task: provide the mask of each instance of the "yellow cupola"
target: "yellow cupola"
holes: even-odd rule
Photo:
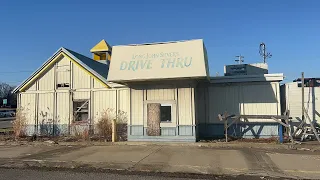
[[[101,60],[111,60],[111,57],[112,47],[103,39],[90,50],[93,55],[93,59],[98,61]]]

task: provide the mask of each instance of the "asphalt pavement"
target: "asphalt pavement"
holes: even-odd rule
[[[55,144],[50,142],[28,143],[24,144],[0,145],[0,168],[20,168],[22,172],[16,173],[0,173],[0,179],[17,179],[25,170],[33,169],[32,174],[21,175],[25,179],[35,179],[30,175],[38,173],[37,179],[42,178],[41,173],[49,173],[46,177],[70,177],[67,175],[59,175],[65,173],[61,170],[70,170],[75,177],[81,176],[85,177],[89,175],[99,178],[99,173],[104,173],[104,179],[112,175],[111,179],[115,179],[113,174],[117,174],[117,178],[133,179],[135,176],[148,179],[150,175],[157,179],[165,177],[165,179],[171,178],[200,179],[198,178],[221,179],[272,179],[268,177],[286,179],[292,178],[297,179],[320,179],[320,173],[319,169],[320,161],[320,152],[317,148],[311,149],[303,148],[299,149],[286,149],[283,145],[261,144],[246,144],[241,147],[236,143],[232,148],[231,144],[221,143],[211,144],[211,147],[205,147],[204,144],[144,144],[138,143],[129,145],[125,144],[87,145],[76,144],[72,145]],[[57,171],[52,173],[43,171],[44,168]],[[110,171],[115,171],[120,173],[110,173]],[[5,172],[11,169],[6,169],[1,172]]]
[[[136,174],[124,173],[126,174],[117,173],[111,172],[113,173],[103,172],[81,172],[81,170],[77,171],[59,170],[42,169],[44,168],[38,169],[14,169],[0,168],[0,180],[61,180],[104,180],[108,179],[113,180],[126,180],[130,179],[131,180],[135,179],[144,180],[186,180],[203,179],[226,180],[260,180],[262,179],[267,180],[271,180],[271,178],[267,178],[248,176],[218,176],[206,175],[208,176],[200,175],[176,174],[169,174],[171,175],[153,173],[153,174],[142,173]]]

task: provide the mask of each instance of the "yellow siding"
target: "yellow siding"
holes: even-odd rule
[[[111,50],[110,46],[105,40],[101,40],[100,42],[93,47],[90,51],[93,52],[109,51]]]
[[[93,59],[96,60],[100,60],[100,56],[96,54],[93,54]]]
[[[97,89],[106,88],[106,86],[99,81],[95,79],[93,80],[94,88]]]
[[[65,57],[63,58],[59,61],[57,63],[57,84],[64,83],[69,83],[70,85],[70,79],[71,73],[70,75],[71,70],[70,65],[70,60],[67,58]]]
[[[53,99],[54,101],[54,94],[52,93],[41,93],[37,95],[39,96],[38,103],[38,123],[40,124],[50,122],[52,122],[53,118],[53,114],[54,108],[53,109],[54,104]]]
[[[62,93],[57,93],[57,102],[56,106],[57,110],[57,119],[58,123],[63,124],[69,124],[69,113],[70,109],[69,94],[68,92],[64,92]]]
[[[70,85],[70,73],[69,71],[65,69],[65,70],[60,69],[58,73],[57,71],[57,84],[68,83],[69,83],[69,87]]]
[[[193,117],[192,110],[193,112],[192,105],[192,89],[190,88],[179,88],[178,91],[178,102],[179,120],[179,125],[192,125],[193,123]]]
[[[73,89],[90,89],[90,83],[91,79],[89,74],[87,73],[77,65],[75,64],[73,64]]]
[[[27,120],[27,124],[30,125],[34,125],[35,123],[35,116],[36,118],[35,112],[35,108],[36,108],[35,104],[36,96],[35,94],[31,94],[21,93],[20,104],[22,110],[25,115]]]
[[[88,91],[77,91],[73,93],[73,99],[83,100],[86,99],[90,99],[90,92]]]
[[[101,117],[102,113],[109,109],[111,109],[115,114],[116,108],[116,90],[105,90],[103,91],[95,91],[93,95],[93,103],[94,101],[93,107],[94,111],[93,109],[94,116],[93,114],[94,122],[95,123],[97,123],[99,118]]]
[[[25,92],[32,91],[36,91],[37,90],[36,87],[36,82],[35,82],[32,84],[27,88],[26,88]]]
[[[70,61],[67,57],[63,57],[62,59],[57,62],[57,66],[69,66],[70,65]]]
[[[126,113],[126,120],[129,120],[130,116],[130,104],[129,93],[129,89],[121,89],[119,90],[118,91],[118,110],[123,111]]]
[[[175,100],[175,89],[149,89],[151,90],[147,90],[147,100]]]
[[[144,108],[143,90],[137,90],[131,89],[131,121],[131,125],[143,125],[143,106]]]
[[[54,90],[54,67],[52,66],[51,68],[40,77],[38,81],[39,83],[39,90],[42,91]]]

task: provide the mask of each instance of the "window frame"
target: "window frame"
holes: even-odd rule
[[[170,104],[171,106],[171,122],[160,122],[160,127],[177,127],[177,108],[177,104],[175,100],[145,100],[144,102],[144,106],[143,113],[144,111],[143,120],[144,127],[147,127],[147,104],[152,103],[166,104],[166,105]]]
[[[75,123],[84,122],[88,122],[90,119],[90,99],[75,99],[72,101],[73,111],[73,122]],[[85,120],[75,120],[78,118],[75,118],[77,114],[78,113],[80,112],[81,113],[87,113],[88,118]],[[79,107],[75,107],[75,103],[79,103],[81,102],[85,102]],[[81,110],[86,103],[87,107],[87,110],[83,111],[81,111]]]
[[[162,114],[161,107],[170,107],[171,112],[170,113],[171,116],[170,121],[162,121],[162,117],[160,123],[171,123],[173,118],[172,119],[173,109],[173,105],[171,104],[163,103],[159,103],[161,104],[160,107],[160,117]]]

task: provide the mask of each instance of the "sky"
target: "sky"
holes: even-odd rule
[[[36,0],[31,1],[19,0],[0,0],[0,82],[6,82],[13,85],[17,85],[27,78],[61,47],[65,47],[85,55],[91,57],[90,49],[101,40],[105,39],[110,45],[120,45],[195,39],[203,39],[207,49],[210,73],[213,77],[217,74],[223,75],[223,67],[227,64],[234,64],[235,56],[240,55],[244,56],[245,63],[252,63],[263,62],[259,52],[259,43],[264,42],[272,56],[267,62],[269,66],[269,73],[284,73],[286,81],[291,81],[301,76],[301,72],[305,72],[305,77],[319,77],[320,57],[320,1],[316,0],[303,1],[299,0],[270,0],[266,1],[248,0],[197,0],[164,0],[158,1],[144,0],[119,0],[115,1],[99,0],[91,1],[75,0],[54,0],[50,1]]]

